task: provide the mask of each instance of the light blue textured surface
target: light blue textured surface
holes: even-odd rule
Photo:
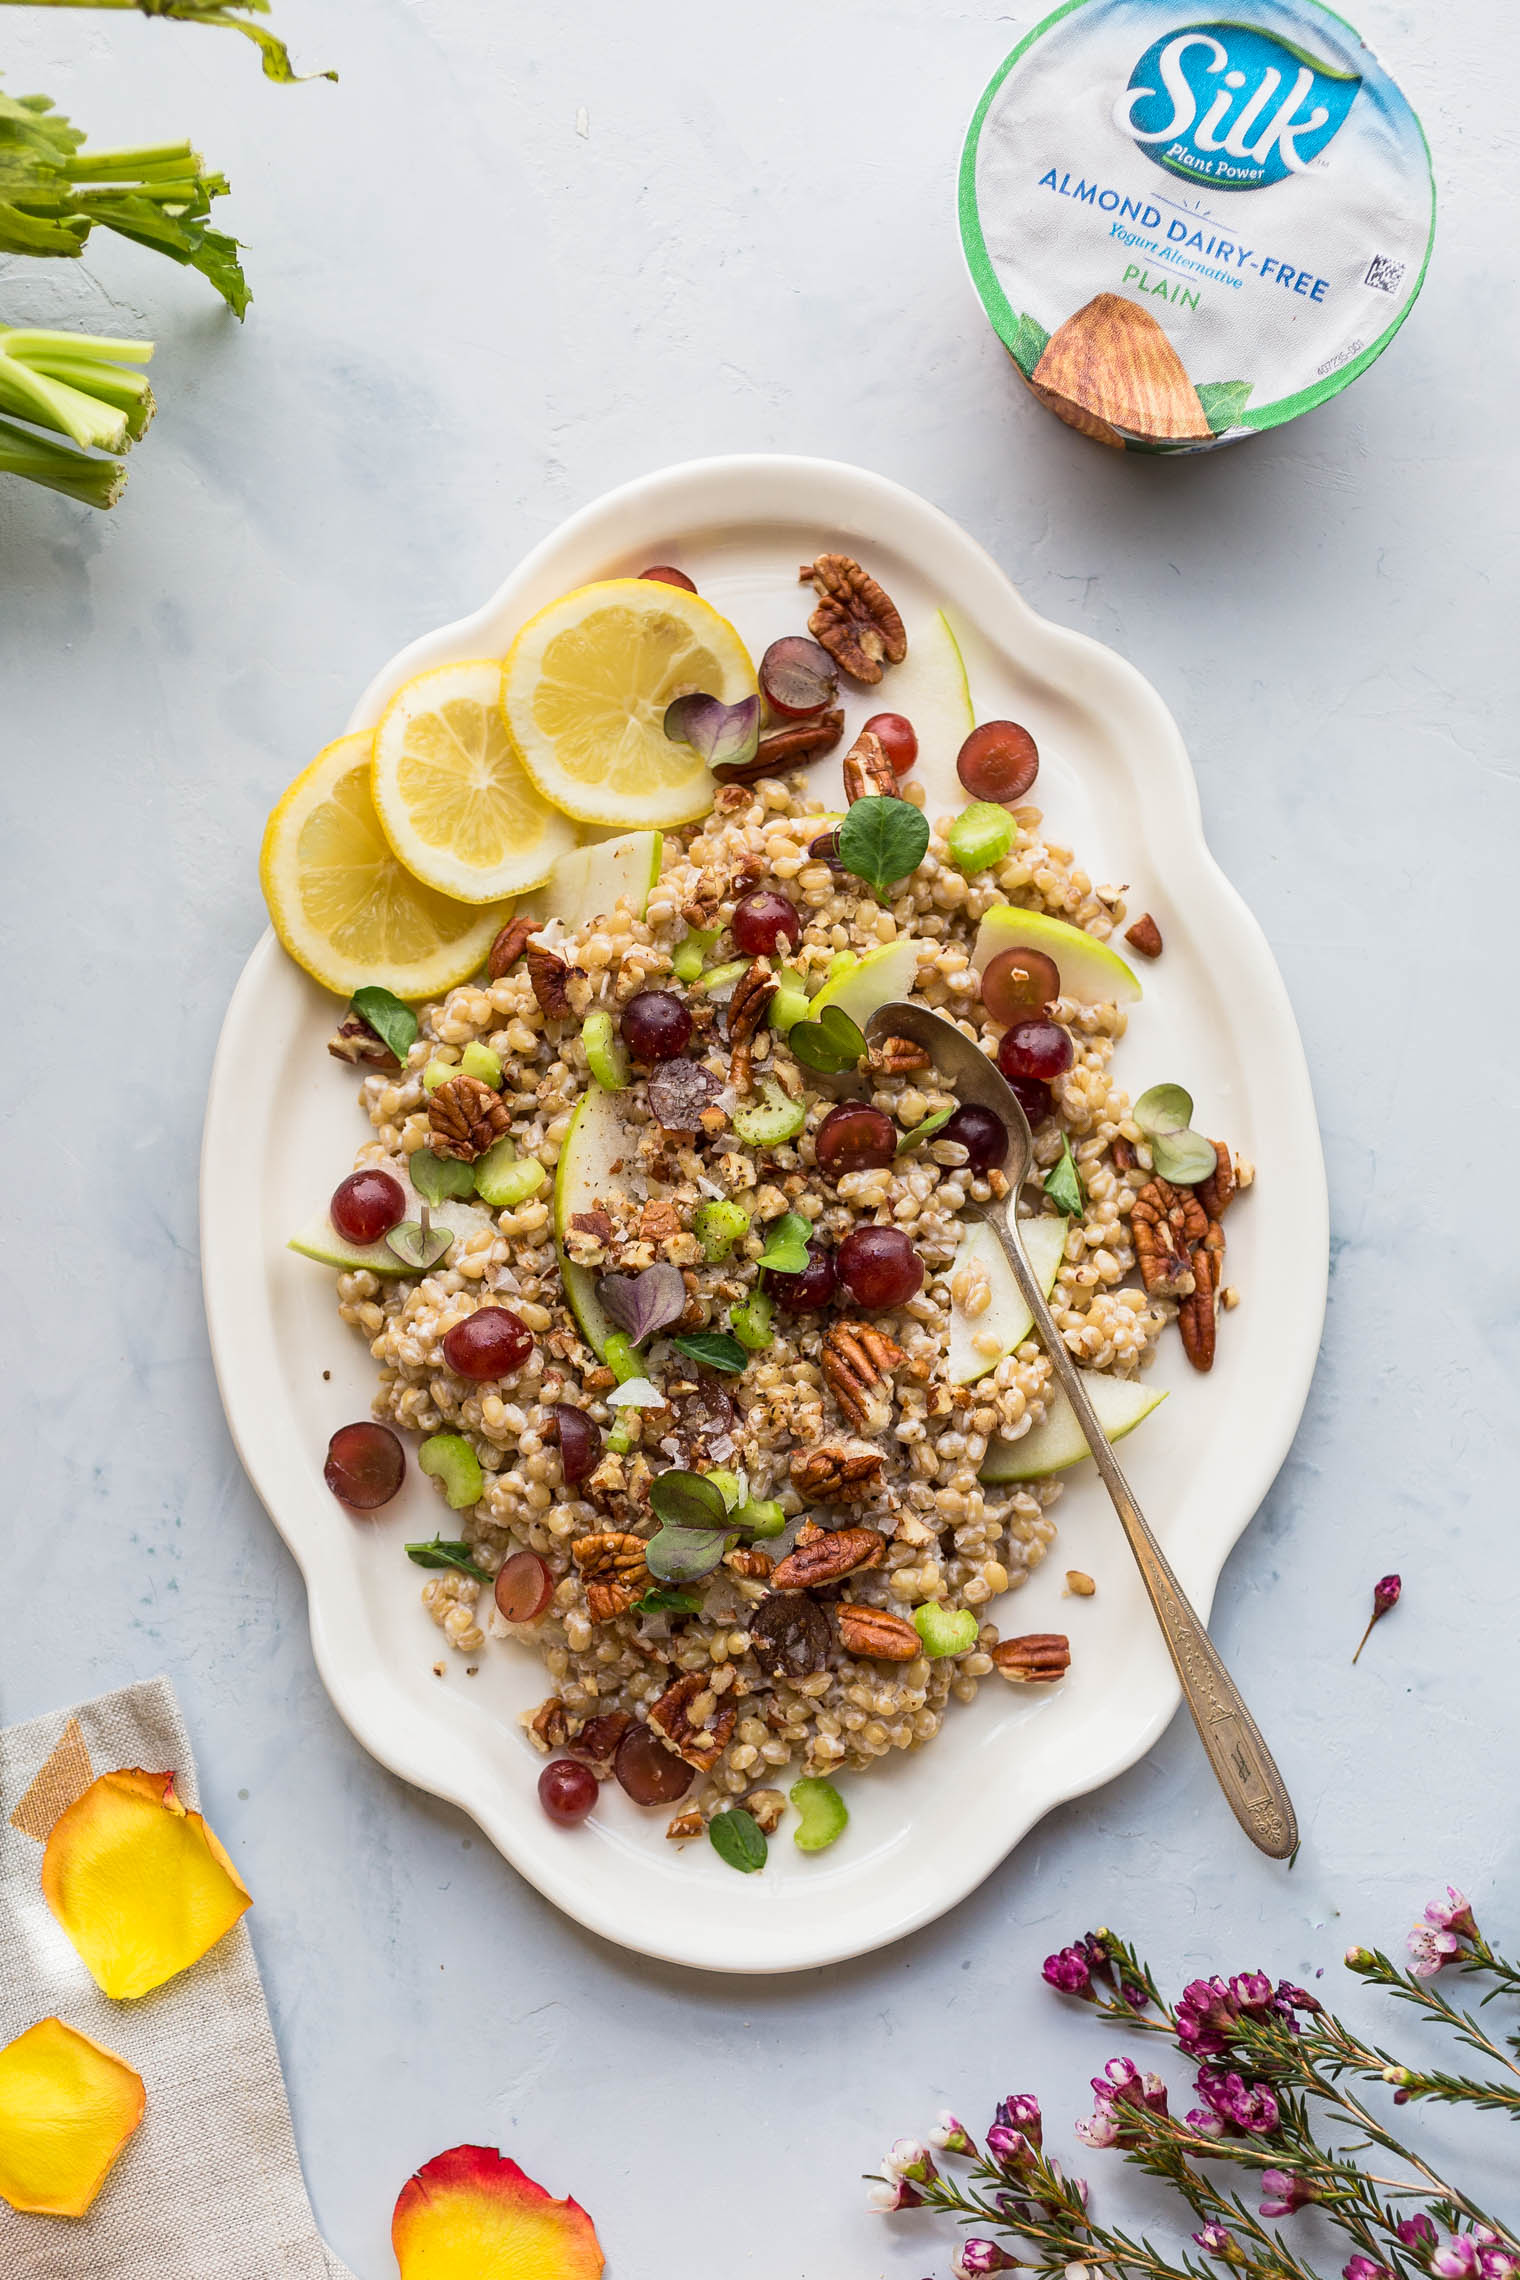
[[[1039,1956],[1090,1921],[1126,1926],[1163,1968],[1327,1969],[1352,1936],[1394,1945],[1416,1904],[1449,1872],[1516,1934],[1513,900],[1517,839],[1513,667],[1515,310],[1498,292],[1517,34],[1492,0],[1433,26],[1385,0],[1359,21],[1427,121],[1444,203],[1426,295],[1388,356],[1334,406],[1206,464],[1119,459],[1068,434],[1023,396],[962,275],[952,204],[959,139],[978,89],[1031,15],[957,5],[776,0],[764,17],[680,4],[288,0],[279,15],[304,64],[337,64],[342,85],[276,89],[235,38],[158,24],[6,10],[0,54],[11,93],[46,87],[104,143],[186,131],[230,174],[257,301],[241,333],[198,281],[115,245],[74,269],[0,263],[0,315],[151,333],[161,412],[113,518],[0,485],[0,746],[8,1044],[3,1715],[14,1719],[163,1668],[194,1730],[210,1813],[257,1896],[253,1923],[320,2220],[362,2280],[387,2280],[390,2201],[413,2164],[460,2138],[496,2141],[597,2214],[617,2280],[722,2272],[802,2280],[946,2270],[925,2228],[890,2232],[862,2212],[857,2174],[946,2101],[973,2119],[1003,2090],[1039,2086],[1064,2123],[1111,2044],[1035,1984]],[[1297,1003],[1321,1107],[1333,1197],[1334,1267],[1323,1364],[1292,1459],[1221,1583],[1215,1625],[1296,1791],[1306,1843],[1290,1875],[1238,1839],[1185,1724],[1109,1791],[1053,1815],[981,1894],[911,1946],[789,1984],[701,1980],[606,1949],[556,1917],[451,1810],[404,1790],[351,1743],[314,1679],[299,1581],[227,1445],[205,1348],[196,1265],[195,1169],[202,1100],[222,1006],[263,920],[254,863],[264,811],[402,641],[478,602],[529,543],[602,488],[673,458],[762,447],[859,459],[933,497],[988,545],[1039,609],[1117,646],[1154,679],[1183,724],[1216,853],[1262,919]],[[1349,1670],[1373,1579],[1401,1568],[1405,1601]],[[1137,2205],[1112,2156],[1092,2158],[1111,2208]]]

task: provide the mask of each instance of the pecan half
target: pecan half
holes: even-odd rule
[[[921,1071],[932,1066],[931,1057],[924,1047],[905,1037],[891,1036],[869,1049],[869,1065],[873,1072],[888,1077],[905,1075]]]
[[[1218,1221],[1238,1191],[1238,1182],[1231,1149],[1224,1143],[1215,1140],[1216,1169],[1210,1176],[1195,1184],[1194,1192],[1209,1220]]]
[[[772,1576],[773,1564],[770,1554],[755,1546],[738,1546],[724,1555],[723,1564],[741,1579],[758,1582],[768,1582]]]
[[[584,1584],[588,1612],[594,1624],[609,1621],[629,1611],[649,1583],[644,1540],[624,1531],[601,1531],[576,1540],[571,1552]]]
[[[806,1544],[800,1544],[776,1568],[771,1581],[777,1591],[796,1591],[810,1589],[841,1580],[845,1576],[881,1565],[885,1552],[885,1539],[879,1531],[867,1528],[854,1528],[819,1534]]]
[[[429,1099],[429,1124],[433,1153],[471,1163],[509,1129],[510,1113],[496,1092],[476,1078],[461,1074],[440,1084]]]
[[[353,1065],[362,1064],[391,1071],[400,1071],[402,1063],[362,1016],[350,1010],[328,1042],[328,1052],[335,1058]]]
[[[550,1697],[541,1704],[529,1723],[529,1731],[537,1746],[545,1752],[565,1745],[568,1737],[568,1719],[565,1703],[559,1697]]]
[[[752,1038],[764,1020],[766,1009],[779,985],[767,959],[761,958],[754,961],[738,981],[729,1002],[726,1026],[728,1039],[731,1045],[743,1044]]]
[[[796,1450],[790,1461],[790,1478],[801,1495],[811,1503],[850,1503],[868,1500],[879,1484],[884,1468],[884,1453],[866,1442],[829,1442],[811,1450]]]
[[[1132,1234],[1139,1268],[1147,1293],[1182,1296],[1191,1286],[1191,1250],[1204,1239],[1208,1225],[1206,1213],[1191,1189],[1176,1187],[1158,1176],[1141,1189],[1135,1198],[1131,1218]]]
[[[882,679],[884,662],[900,663],[907,653],[907,637],[900,614],[880,584],[849,556],[830,552],[799,568],[799,582],[812,584],[819,598],[809,620],[809,630],[849,676],[864,685],[874,685]]]
[[[911,1661],[923,1650],[920,1636],[911,1621],[888,1611],[852,1602],[841,1602],[836,1610],[840,1640],[845,1651],[856,1659]]]
[[[525,949],[539,922],[528,916],[518,916],[509,920],[494,938],[487,956],[486,969],[488,979],[493,982],[502,978],[517,961]]]
[[[755,756],[747,762],[720,763],[712,772],[721,785],[747,785],[767,776],[774,776],[821,758],[836,747],[843,736],[844,718],[843,709],[831,709],[811,720],[789,723],[760,738]]]
[[[1125,939],[1141,954],[1150,960],[1161,956],[1164,945],[1158,925],[1152,915],[1144,912],[1125,932]]]
[[[534,995],[546,1020],[557,1021],[569,1018],[572,1011],[568,987],[570,969],[567,963],[552,952],[531,944],[527,949],[528,972]]]
[[[686,1762],[702,1772],[709,1771],[732,1735],[737,1713],[733,1704],[720,1701],[710,1688],[709,1673],[698,1671],[682,1674],[648,1711],[649,1726]]]
[[[900,797],[900,790],[896,772],[879,739],[872,731],[862,731],[843,762],[843,784],[846,801],[850,803],[869,796]]]
[[[889,1373],[905,1359],[903,1351],[891,1338],[871,1324],[847,1320],[833,1324],[825,1339],[821,1358],[823,1373],[844,1413],[858,1431],[879,1427],[886,1422],[888,1396],[879,1390],[887,1384]]]
[[[1013,1683],[1033,1684],[1053,1683],[1065,1675],[1070,1665],[1070,1640],[1063,1634],[1028,1634],[998,1643],[992,1650],[992,1659],[1001,1676]]]
[[[1215,1303],[1221,1280],[1225,1241],[1219,1222],[1211,1220],[1201,1241],[1193,1247],[1190,1256],[1195,1288],[1179,1305],[1179,1327],[1187,1356],[1194,1369],[1205,1373],[1212,1367],[1216,1342]]]

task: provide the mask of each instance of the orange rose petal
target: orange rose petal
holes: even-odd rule
[[[392,2224],[392,2242],[402,2280],[599,2280],[605,2263],[591,2219],[573,2199],[556,2200],[495,2149],[461,2145],[434,2158],[410,2179],[398,2198]]]
[[[53,2017],[39,2022],[0,2050],[0,2195],[17,2211],[71,2217],[82,2217],[92,2205],[109,2171],[143,2117],[146,2101],[142,2079],[121,2059]]]
[[[60,1816],[49,1834],[42,1863],[42,1894],[102,1991],[114,1998],[140,1997],[190,1967],[233,1927],[252,1900],[221,1845],[200,1814],[187,1811],[174,1791],[174,1776],[133,1769],[103,1774]]]

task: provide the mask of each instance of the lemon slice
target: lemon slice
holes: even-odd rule
[[[417,1000],[441,993],[477,971],[511,906],[478,907],[455,902],[416,881],[396,858],[380,828],[370,790],[373,731],[343,737],[323,750],[282,796],[265,827],[259,874],[275,931],[287,953],[322,985],[346,998],[363,983],[383,983],[403,998]]]
[[[414,678],[395,693],[374,734],[373,794],[382,829],[399,859],[422,882],[462,901],[482,903],[530,889],[546,881],[556,859],[577,844],[578,833],[541,795],[513,748],[499,709],[501,663],[493,660],[452,663]]]
[[[755,669],[734,627],[704,600],[661,582],[624,578],[583,587],[550,605],[521,629],[503,667],[501,701],[514,746],[540,792],[568,815],[597,824],[672,827],[695,819],[710,810],[717,785],[693,749],[665,737],[664,712],[677,695],[696,690],[732,703],[756,693]]]

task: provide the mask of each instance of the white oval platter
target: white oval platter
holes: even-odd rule
[[[798,1855],[785,1822],[762,1875],[736,1876],[708,1846],[667,1843],[663,1813],[641,1813],[612,1784],[589,1823],[569,1832],[549,1824],[535,1801],[541,1761],[520,1736],[515,1715],[549,1690],[533,1651],[488,1640],[472,1677],[424,1612],[402,1542],[437,1532],[440,1508],[415,1469],[399,1500],[368,1523],[347,1518],[322,1484],[322,1455],[336,1425],[369,1414],[375,1365],[337,1318],[332,1274],[287,1251],[284,1238],[323,1201],[368,1133],[351,1079],[324,1052],[336,1006],[263,937],[230,1002],[211,1080],[201,1170],[203,1274],[211,1342],[227,1419],[248,1474],[305,1575],[317,1665],[336,1707],[362,1745],[405,1780],[458,1804],[539,1891],[594,1932],[632,1949],[708,1970],[771,1973],[822,1965],[876,1948],[933,1920],[975,1888],[1052,1805],[1102,1784],[1143,1756],[1178,1708],[1179,1690],[1112,1514],[1089,1465],[1067,1476],[1054,1552],[1021,1593],[997,1607],[1004,1631],[1068,1631],[1073,1668],[1058,1688],[1023,1691],[990,1679],[927,1749],[846,1781],[850,1827],[826,1854]],[[749,455],[687,464],[637,480],[578,513],[536,548],[478,613],[413,642],[372,681],[347,726],[367,726],[408,676],[455,658],[501,653],[525,616],[575,585],[673,560],[738,626],[754,651],[805,621],[796,565],[829,547],[863,558],[913,622],[943,606],[962,640],[978,717],[1017,717],[1037,736],[1046,827],[1102,882],[1128,882],[1130,912],[1153,911],[1167,943],[1117,1053],[1117,1071],[1133,1093],[1162,1078],[1188,1084],[1202,1129],[1228,1136],[1261,1175],[1230,1213],[1228,1274],[1243,1301],[1223,1322],[1213,1374],[1195,1377],[1171,1336],[1155,1366],[1173,1394],[1125,1445],[1124,1464],[1186,1587],[1206,1613],[1225,1559],[1266,1494],[1297,1428],[1319,1345],[1327,1282],[1328,1224],[1323,1163],[1306,1065],[1287,994],[1261,931],[1208,852],[1192,775],[1176,725],[1144,677],[1111,650],[1038,616],[962,529],[924,500],[870,473],[834,462]],[[1067,1565],[1098,1578],[1095,1598],[1062,1597]],[[1245,1843],[1221,1799],[1214,1822],[1219,1847]],[[848,728],[876,707],[857,697]]]

